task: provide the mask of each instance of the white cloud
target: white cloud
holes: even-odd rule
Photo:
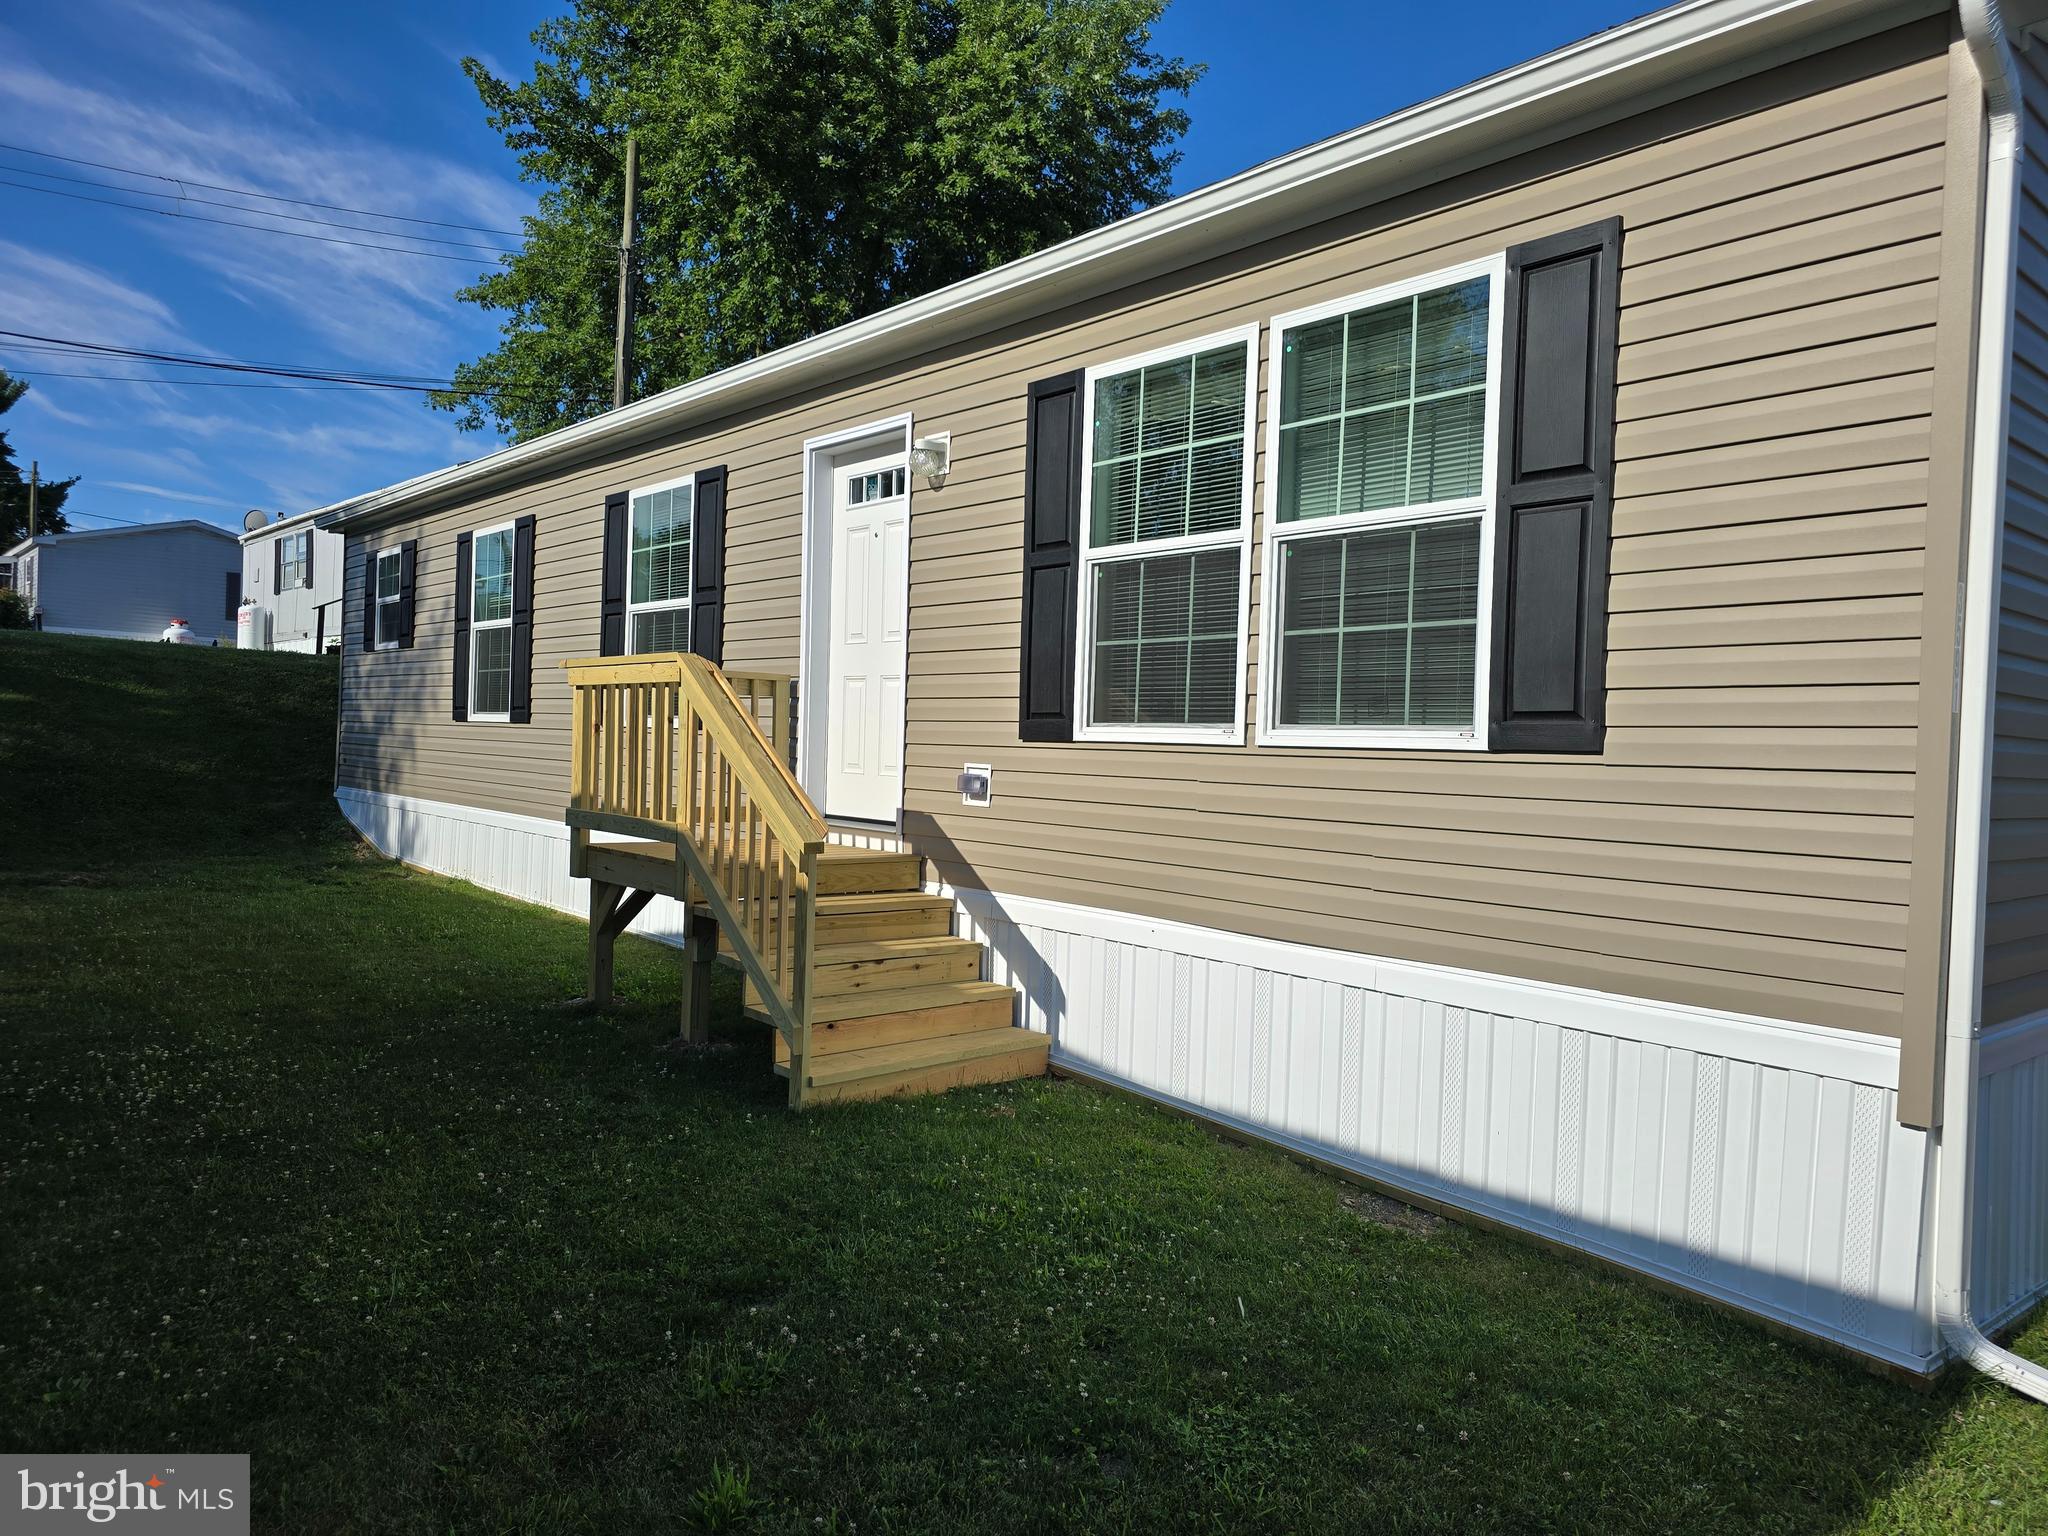
[[[176,51],[172,56],[197,72],[229,84],[260,100],[288,105],[294,99],[275,71],[252,56],[256,51],[271,52],[264,35],[247,17],[209,0],[179,0],[172,6],[153,0],[121,0],[117,8],[129,19],[158,31]]]
[[[97,267],[47,250],[0,239],[0,293],[8,297],[6,329],[46,336],[111,342],[160,349],[189,345],[169,304]],[[72,359],[40,365],[70,369]],[[1,349],[16,338],[0,338]]]
[[[190,492],[139,482],[101,479],[94,482],[98,486],[182,502],[242,510],[242,502],[233,499]]]

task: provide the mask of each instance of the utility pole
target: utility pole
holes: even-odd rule
[[[30,539],[35,538],[37,531],[39,474],[39,465],[37,461],[32,460],[28,502],[28,531]]]
[[[637,195],[637,141],[629,136],[626,145],[622,230],[619,248],[619,272],[615,348],[615,366],[612,404],[615,410],[627,402],[632,364],[634,277],[634,253]]]

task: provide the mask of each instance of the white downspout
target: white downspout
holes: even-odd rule
[[[1942,1071],[1943,1121],[1938,1135],[1934,1269],[1935,1312],[1943,1340],[1960,1358],[2023,1393],[2048,1403],[2048,1370],[1994,1344],[1973,1320],[1970,1293],[1977,1142],[1975,1115],[1979,1085],[1979,1046],[2000,570],[2008,424],[2018,194],[2023,150],[2020,83],[1996,0],[1959,0],[1962,29],[1985,91],[1989,131],[1979,299],[1960,685],[1956,799]]]

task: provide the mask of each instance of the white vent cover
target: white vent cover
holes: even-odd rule
[[[992,767],[988,765],[967,764],[957,778],[957,785],[960,791],[963,805],[972,806],[986,806],[990,804],[992,793]]]

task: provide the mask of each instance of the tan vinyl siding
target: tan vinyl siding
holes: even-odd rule
[[[2034,53],[2021,55],[2028,101],[2012,377],[1995,714],[1983,1009],[1987,1027],[2048,1009],[2048,169],[2041,158],[2048,155],[2048,82]]]
[[[913,488],[906,832],[943,880],[1280,938],[1891,1035],[1900,1033],[1908,937],[1929,455],[1946,155],[1947,35],[1936,18],[1036,320],[652,445],[600,454],[525,485],[351,540],[350,613],[356,612],[362,546],[419,536],[417,649],[401,656],[348,654],[341,783],[557,818],[569,749],[560,660],[595,652],[604,495],[714,463],[728,466],[726,664],[796,670],[804,439],[912,410],[920,431],[950,431],[955,468],[941,491]],[[1608,739],[1599,758],[1114,744],[1023,745],[1015,731],[1025,385],[1030,381],[1351,294],[1615,214],[1625,221]],[[454,724],[448,713],[453,537],[527,511],[539,515],[533,724]],[[995,765],[994,805],[961,808],[953,777],[966,760]],[[1249,691],[1255,694],[1259,590],[1255,544]]]

